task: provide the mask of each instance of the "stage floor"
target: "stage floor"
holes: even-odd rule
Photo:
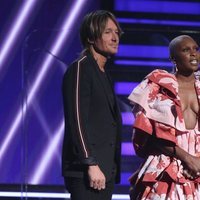
[[[65,190],[64,186],[49,186],[43,185],[0,185],[0,200],[69,200],[70,198],[70,194]],[[117,185],[116,184],[112,200],[130,200],[128,192],[129,188],[127,186]]]

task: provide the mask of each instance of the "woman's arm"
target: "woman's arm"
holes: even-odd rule
[[[184,168],[184,172],[183,172],[185,177],[193,179],[200,175],[200,158],[192,155],[182,149],[172,142],[163,139],[159,139],[154,137],[139,129],[135,129],[132,140],[136,152],[138,156],[142,157],[146,157],[151,152],[157,153],[161,153],[171,157],[174,157],[178,159],[182,162]]]
[[[162,139],[154,139],[153,144],[160,152],[166,155],[177,158],[177,159],[181,160],[184,168],[183,174],[184,172],[185,177],[193,179],[200,175],[200,158],[198,157],[196,157],[190,154],[173,143]]]

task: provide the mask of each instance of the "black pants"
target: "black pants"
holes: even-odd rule
[[[71,200],[111,200],[114,187],[114,176],[112,180],[106,183],[106,188],[100,191],[89,187],[89,182],[88,180],[83,178],[69,177],[65,177],[65,184],[67,189],[71,195]]]

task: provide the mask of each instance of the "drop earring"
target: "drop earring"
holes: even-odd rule
[[[174,67],[174,72],[175,74],[178,70],[177,66],[176,61],[173,61]]]

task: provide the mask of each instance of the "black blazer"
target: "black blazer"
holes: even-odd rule
[[[114,97],[114,108],[111,104],[110,99],[103,84],[100,70],[96,62],[90,53],[83,56],[70,65],[64,76],[63,83],[63,97],[65,120],[65,130],[62,155],[62,176],[83,177],[87,171],[88,165],[94,165],[98,164],[106,177],[106,181],[110,180],[114,166],[116,169],[116,182],[120,182],[120,169],[121,147],[121,124],[122,124],[120,112],[117,104],[116,97],[113,90],[112,90]]]

